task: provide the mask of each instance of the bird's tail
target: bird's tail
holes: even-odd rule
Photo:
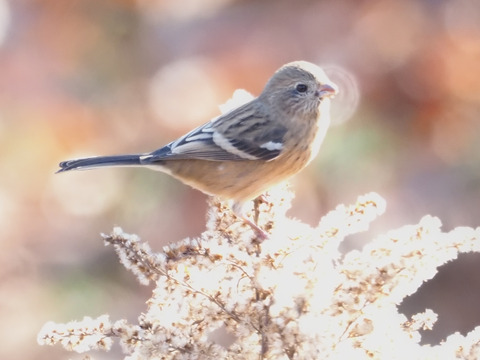
[[[140,159],[141,155],[115,155],[113,156],[104,156],[84,158],[64,161],[59,164],[60,168],[57,172],[58,173],[71,170],[78,170],[112,166],[137,166],[141,165]]]

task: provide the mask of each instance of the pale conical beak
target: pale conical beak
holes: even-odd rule
[[[320,98],[324,98],[327,97],[332,98],[336,95],[338,94],[338,88],[335,84],[331,83],[329,84],[323,84],[319,86],[316,93]]]

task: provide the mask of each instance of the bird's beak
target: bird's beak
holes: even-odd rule
[[[319,86],[316,92],[319,98],[323,98],[327,97],[332,98],[336,95],[338,94],[338,88],[335,84],[331,83],[327,84],[323,84]]]

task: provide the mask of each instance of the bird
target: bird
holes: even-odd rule
[[[244,215],[245,203],[258,197],[271,187],[291,177],[307,166],[317,155],[330,123],[330,101],[338,92],[338,88],[320,67],[308,61],[294,61],[281,66],[267,82],[263,90],[258,97],[213,119],[155,151],[137,154],[88,157],[60,162],[58,173],[69,171],[116,166],[129,166],[146,167],[166,173],[188,185],[207,194],[231,201],[231,208],[236,215],[243,219],[259,232],[263,231]]]

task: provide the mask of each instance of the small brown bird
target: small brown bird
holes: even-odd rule
[[[234,201],[232,208],[235,213],[243,218],[242,207],[245,202],[258,196],[270,187],[292,176],[304,168],[317,154],[330,122],[329,99],[337,93],[337,87],[328,78],[321,68],[309,62],[297,61],[282,66],[267,83],[263,91],[258,97],[239,107],[208,122],[176,140],[153,152],[141,154],[92,157],[61,162],[59,172],[80,169],[111,166],[144,166],[167,173],[187,184],[205,193]]]

